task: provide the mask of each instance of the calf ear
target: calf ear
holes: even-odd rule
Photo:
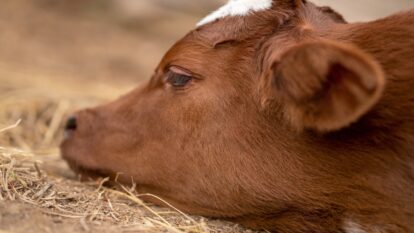
[[[328,132],[341,129],[356,121],[370,110],[379,100],[384,90],[385,80],[382,70],[376,61],[358,48],[332,42],[312,42],[302,44],[291,49],[283,55],[279,63],[275,63],[272,67],[272,93],[281,101],[285,118],[295,127],[299,129],[310,129],[322,132]]]

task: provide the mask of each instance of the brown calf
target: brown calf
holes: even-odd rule
[[[149,82],[110,104],[78,112],[68,123],[67,129],[70,136],[62,143],[62,155],[76,171],[87,174],[112,175],[122,171],[122,182],[129,182],[132,178],[138,185],[138,191],[156,194],[180,209],[190,213],[232,220],[253,228],[266,229],[277,232],[414,232],[414,10],[409,11],[368,23],[347,24],[340,15],[328,8],[321,8],[307,1],[291,0],[259,0],[252,5],[252,0],[231,0],[228,4],[202,21],[199,27],[184,37],[166,54]]]

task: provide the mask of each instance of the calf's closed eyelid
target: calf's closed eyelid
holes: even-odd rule
[[[187,76],[189,76],[194,79],[197,80],[204,80],[206,76],[200,74],[192,71],[189,69],[183,68],[182,66],[176,65],[170,65],[165,69],[164,74],[168,74],[168,72],[172,72],[180,74]]]
[[[172,65],[168,67],[167,72],[171,72],[182,75],[189,76],[193,76],[192,72],[191,72],[188,70],[179,66],[174,66]]]

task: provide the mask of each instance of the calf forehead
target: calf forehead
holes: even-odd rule
[[[223,18],[229,16],[244,16],[252,12],[262,11],[272,8],[272,0],[230,0],[228,3],[209,15],[200,21],[196,26],[201,26],[214,21],[218,19]]]
[[[288,14],[285,9],[277,7],[276,11],[274,5],[275,1],[269,0],[230,0],[227,4],[217,10],[200,21],[197,28],[194,32],[195,35],[202,40],[213,46],[224,41],[240,41],[248,39],[257,39],[270,34],[282,22],[284,17]]]

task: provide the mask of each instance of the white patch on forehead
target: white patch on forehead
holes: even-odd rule
[[[366,232],[363,228],[362,230],[362,226],[355,222],[349,219],[344,222],[343,230],[347,233],[366,233]]]
[[[243,16],[247,15],[252,12],[266,10],[271,8],[272,4],[272,0],[229,0],[228,3],[206,17],[197,24],[197,26],[201,26],[227,16]]]

